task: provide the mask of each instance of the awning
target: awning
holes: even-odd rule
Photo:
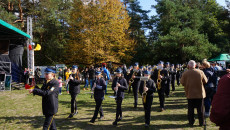
[[[32,37],[28,34],[13,26],[0,19],[0,39],[11,39],[18,38],[16,39],[26,37],[26,38],[30,38]]]
[[[212,59],[208,60],[209,61],[229,61],[230,59],[230,55],[228,54],[220,54],[220,55]]]

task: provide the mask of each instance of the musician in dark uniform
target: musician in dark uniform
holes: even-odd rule
[[[128,86],[129,85],[128,89],[128,93],[131,93],[131,89],[132,83],[131,84],[130,80],[132,76],[131,72],[132,68],[132,66],[130,66],[127,71],[127,73],[126,80],[128,84],[129,82]]]
[[[146,97],[146,99],[142,94],[144,108],[145,112],[145,126],[148,127],[149,127],[150,123],[151,107],[153,100],[153,95],[156,90],[156,88],[154,82],[150,77],[151,76],[151,72],[147,70],[145,71],[144,72],[144,76],[147,77],[147,81],[143,81],[141,81],[140,88],[140,93],[143,94],[143,92],[147,94]],[[147,83],[145,84],[144,82],[145,82]]]
[[[165,93],[167,98],[168,97],[169,97],[170,92],[170,88],[171,80],[172,79],[168,78],[166,84]],[[170,76],[169,72],[170,68],[170,64],[171,63],[167,62],[165,64],[165,70],[169,71],[167,72],[169,75]]]
[[[41,88],[41,89],[36,86],[34,89],[30,89],[29,92],[30,93],[34,93],[32,94],[42,96],[42,105],[43,115],[45,115],[45,121],[43,125],[43,130],[47,130],[50,129],[55,130],[57,129],[56,126],[54,119],[55,114],[58,112],[58,103],[59,87],[59,83],[55,78],[55,71],[51,68],[46,68],[45,71],[45,82]]]
[[[170,75],[169,73],[171,81],[172,91],[175,91],[175,87],[176,73],[176,69],[174,68],[174,64],[172,64],[170,70],[169,71]]]
[[[106,83],[104,79],[102,78],[101,73],[100,71],[96,71],[95,73],[96,77],[96,80],[94,84],[92,89],[94,92],[94,97],[96,104],[94,115],[92,119],[89,121],[92,123],[94,123],[98,115],[98,112],[100,112],[100,118],[98,119],[103,119],[104,116],[102,106],[101,107],[102,103],[102,102],[104,99],[104,95],[105,95],[104,91],[106,90]]]
[[[116,95],[116,105],[117,103],[116,112],[116,118],[114,122],[113,121],[113,125],[117,125],[117,121],[118,123],[121,119],[122,121],[122,111],[121,109],[122,101],[124,98],[124,91],[128,89],[128,85],[126,79],[123,77],[122,77],[121,73],[122,75],[122,71],[119,67],[117,70],[116,68],[115,74],[116,72],[116,76],[113,81],[112,86],[112,90],[114,90],[116,94],[115,97]]]
[[[177,64],[176,67],[176,75],[177,85],[179,86],[180,85],[180,81],[181,73],[182,72],[179,64]]]
[[[72,68],[72,73],[69,77],[69,92],[71,96],[71,114],[67,117],[70,118],[71,118],[78,113],[77,106],[76,98],[77,96],[80,92],[80,86],[81,82],[80,78],[80,74],[78,70],[78,66],[77,65],[73,65]]]
[[[134,108],[137,108],[138,98],[138,92],[140,84],[140,78],[142,75],[142,73],[140,69],[139,71],[138,63],[135,63],[134,66],[133,70],[129,73],[131,73],[131,79],[129,80],[133,80],[132,87],[133,87],[134,101]]]
[[[166,86],[167,85],[167,81],[169,77],[168,72],[165,67],[164,69],[163,67],[163,63],[161,60],[158,64],[157,68],[154,71],[153,75],[153,79],[156,84],[157,89],[160,102],[160,106],[161,110],[159,111],[164,111],[164,107],[165,97],[164,95]]]

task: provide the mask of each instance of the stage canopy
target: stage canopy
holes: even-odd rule
[[[210,61],[229,61],[230,59],[230,55],[228,54],[220,54],[220,55],[214,58],[209,60]]]
[[[11,25],[0,19],[0,39],[13,39],[17,38],[15,39],[26,38],[24,37],[28,38],[31,38],[31,36],[17,28]]]
[[[24,46],[26,45],[26,40],[29,38],[31,38],[31,36],[17,28],[11,25],[0,19],[0,72],[8,75],[12,75],[12,79],[16,82],[21,82],[21,79],[23,79],[22,59],[23,54],[24,50]]]

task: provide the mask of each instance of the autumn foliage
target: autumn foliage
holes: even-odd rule
[[[73,8],[71,12],[69,23],[70,27],[70,42],[66,48],[67,55],[66,56],[66,62],[71,63],[95,64],[108,61],[119,62],[128,62],[132,58],[132,54],[134,47],[134,42],[130,39],[128,30],[129,24],[130,19],[125,8],[122,3],[118,0],[98,0],[95,2],[84,3],[78,0],[74,2]]]

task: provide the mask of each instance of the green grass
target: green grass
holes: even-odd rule
[[[105,118],[100,121],[96,120],[94,124],[89,123],[89,121],[92,117],[94,112],[95,106],[94,99],[89,98],[91,95],[89,90],[83,91],[82,89],[77,98],[78,108],[78,113],[75,117],[71,119],[67,119],[67,117],[70,113],[70,103],[71,97],[65,91],[63,88],[63,94],[59,96],[59,109],[57,114],[55,118],[57,129],[103,129],[107,130],[118,129],[145,129],[144,124],[144,112],[142,103],[141,96],[139,96],[138,104],[138,108],[134,109],[133,106],[133,95],[126,93],[125,98],[122,105],[123,115],[123,120],[118,123],[118,126],[113,126],[112,123],[115,118],[116,105],[114,99],[107,97],[113,94],[111,88],[111,82],[108,87],[109,89],[109,94],[105,96],[105,99],[102,104]],[[0,129],[8,129],[12,130],[19,129],[41,129],[44,121],[44,117],[42,113],[41,97],[28,94],[28,90],[14,90],[12,91],[0,92]],[[165,105],[166,111],[162,112],[158,112],[159,108],[159,100],[156,92],[154,96],[151,114],[151,123],[150,129],[204,129],[198,126],[198,120],[196,115],[195,127],[188,127],[187,114],[187,101],[184,95],[184,91],[182,86],[178,86],[180,87],[176,87],[176,91],[170,97],[166,99]],[[209,119],[207,119],[207,129],[210,130],[219,128],[214,125],[216,124],[211,123]]]

